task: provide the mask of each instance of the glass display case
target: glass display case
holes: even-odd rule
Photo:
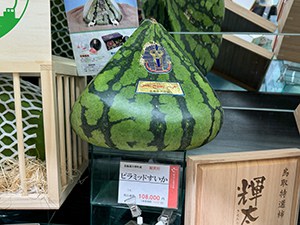
[[[186,151],[167,152],[154,152],[136,151],[138,152],[114,150],[92,146],[91,163],[91,224],[96,225],[114,225],[135,224],[136,218],[133,218],[129,207],[127,204],[122,204],[118,203],[119,176],[120,170],[120,162],[124,161],[131,162],[170,165],[178,165],[180,168],[179,176],[178,199],[178,208],[174,210],[170,219],[170,225],[180,225],[183,221],[183,211],[184,199],[185,163]],[[164,208],[144,206],[137,205],[142,211],[141,215],[143,218],[144,224],[154,225],[158,222],[158,218],[161,214]]]

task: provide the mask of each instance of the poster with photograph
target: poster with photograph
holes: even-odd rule
[[[72,45],[73,50],[78,72],[80,76],[97,75],[119,49],[126,41],[139,25],[138,16],[138,8],[136,0],[64,0],[66,12]]]

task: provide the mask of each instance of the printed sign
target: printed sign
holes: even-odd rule
[[[119,186],[118,203],[133,204],[156,207],[169,208],[177,208],[178,202],[178,195],[179,175],[180,167],[177,165],[168,165],[144,163],[131,162],[121,161],[120,165]]]
[[[139,81],[138,83],[136,92],[139,93],[161,94],[180,95],[184,95],[184,94],[179,83],[175,82],[166,82],[148,81]]]
[[[138,16],[137,0],[80,0],[76,1],[70,0],[64,0],[73,51],[79,75],[85,76],[88,75],[96,75],[101,71],[111,58],[132,34],[139,25]]]

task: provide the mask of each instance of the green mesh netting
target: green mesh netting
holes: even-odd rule
[[[21,97],[23,125],[23,133],[25,154],[29,156],[36,156],[41,159],[45,159],[44,152],[43,123],[42,112],[42,98],[41,91],[39,87],[29,82],[21,80]],[[1,75],[0,76],[0,163],[9,158],[17,158],[18,152],[18,144],[16,126],[15,109],[13,85],[13,80],[11,75]]]

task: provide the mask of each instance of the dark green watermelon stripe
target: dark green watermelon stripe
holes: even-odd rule
[[[131,84],[123,86],[117,91],[112,90],[113,86],[120,81],[126,71],[123,71],[123,73],[118,73],[118,76],[114,76],[113,79],[109,80],[107,84],[108,89],[100,91],[96,90],[93,82],[88,86],[89,92],[99,97],[99,101],[103,101],[103,107],[102,116],[100,117],[95,125],[88,124],[88,122],[85,116],[86,108],[82,106],[82,127],[89,127],[89,129],[85,129],[84,132],[87,137],[92,137],[92,133],[96,130],[100,129],[104,137],[106,145],[110,146],[114,148],[118,148],[113,142],[111,138],[111,128],[115,125],[121,123],[125,121],[131,120],[135,121],[133,117],[126,118],[119,120],[111,122],[109,116],[110,107],[111,107],[117,94],[119,94],[122,89],[131,86],[135,86],[136,81],[132,81]],[[121,48],[116,54],[120,55],[119,56],[119,60],[113,59],[105,68],[105,70],[110,70],[117,67],[124,66],[128,66],[127,64],[122,66],[122,58],[125,57],[124,52],[125,48]],[[143,46],[143,40],[139,40],[137,37],[133,36],[130,42],[123,44],[126,45],[131,45],[131,47],[138,46]],[[146,35],[146,33],[153,33],[152,30],[145,26],[141,31],[142,35]],[[128,56],[126,53],[127,62],[133,61],[134,56],[135,52],[131,52]],[[128,143],[132,145],[135,143]],[[134,101],[133,99],[130,101]],[[105,76],[105,74],[102,75]],[[105,99],[105,101],[102,100]]]
[[[215,109],[210,103],[210,98],[208,97],[208,93],[203,90],[205,89],[202,89],[196,79],[196,75],[198,78],[198,75],[193,74],[191,77],[192,82],[198,87],[204,100],[204,102],[207,106],[211,112],[210,116],[211,116],[212,125],[211,126],[209,130],[209,134],[207,138],[205,139],[203,143],[208,143],[211,137],[215,135],[213,131],[213,129],[215,122],[215,113],[220,110],[219,106],[218,105]],[[203,81],[206,82],[207,82],[206,79],[203,78]],[[213,93],[216,98],[218,97]],[[222,122],[222,119],[221,120]]]
[[[186,98],[183,96],[173,96],[176,98],[177,104],[178,104],[182,114],[182,121],[181,125],[183,132],[182,137],[181,135],[181,140],[179,149],[185,149],[190,145],[193,135],[193,130],[195,125],[195,121],[193,116],[189,111],[187,107]],[[176,47],[170,46],[168,42],[163,42],[165,46],[167,44],[169,49],[173,49],[173,53],[179,58],[184,59],[182,52],[178,49],[181,49],[177,43],[175,42]],[[176,74],[175,67],[173,67],[173,69],[170,74],[170,81],[173,82],[180,82],[177,78],[178,74]],[[158,36],[166,36],[167,31],[160,25],[159,24],[160,28],[156,32]],[[182,62],[183,66],[187,68],[188,67],[183,60]]]
[[[102,114],[100,118],[98,119],[97,123],[93,125],[89,124],[86,118],[86,113],[85,113],[87,109],[86,107],[82,106],[82,119],[81,117],[82,123],[81,127],[85,127],[84,132],[87,137],[90,138],[92,137],[92,133],[96,130],[100,129],[104,137],[104,138],[106,145],[111,146],[115,148],[117,148],[117,147],[113,142],[111,139],[111,128],[116,124],[122,123],[122,122],[130,120],[135,120],[135,118],[131,117],[125,118],[118,120],[114,121],[110,121],[109,115],[109,111],[111,106],[112,105],[115,98],[115,96],[120,92],[109,90],[109,95],[107,95],[107,91],[105,92],[100,92],[95,89],[94,84],[93,84],[89,86],[89,92],[92,93],[98,97],[100,102],[101,101],[104,103]],[[103,100],[101,99],[105,99],[105,103]]]
[[[223,121],[222,117],[223,113],[223,111],[221,107],[216,107],[216,108],[212,113],[213,116],[216,116],[217,113],[220,113],[221,118],[219,118],[220,120],[218,124],[217,122],[219,121],[217,121],[214,119],[213,118],[212,124],[209,131],[209,134],[205,140],[203,140],[203,145],[211,141],[218,133]],[[218,118],[217,116],[216,118]]]
[[[146,16],[153,16],[170,31],[193,31],[197,32],[202,31],[206,32],[215,31],[219,31],[221,30],[220,26],[222,22],[224,14],[224,2],[220,0],[187,1],[183,0],[163,0],[165,4],[161,7],[158,6],[162,0],[158,0],[157,4],[155,4],[155,0],[149,0],[145,3],[150,2],[147,7],[144,7]],[[194,35],[174,35],[175,40],[189,53],[190,60],[195,63],[203,74],[206,74],[211,68],[219,53],[219,47],[221,43],[222,35],[207,35],[209,34],[198,35],[192,34]],[[159,11],[163,11],[163,7],[167,13],[162,13]],[[148,15],[149,11],[151,11],[152,15]]]
[[[203,103],[208,107],[211,112],[210,116],[211,118],[212,124],[209,130],[209,134],[203,143],[208,143],[211,139],[211,138],[215,136],[216,134],[213,128],[214,128],[216,121],[216,117],[215,118],[216,111],[219,111],[221,116],[223,115],[222,110],[222,109],[219,103],[214,107],[211,102],[211,96],[209,97],[210,94],[205,91],[205,88],[204,88],[200,86],[200,82],[197,81],[197,78],[199,78],[199,74],[194,73],[191,75],[191,79],[194,84],[198,87],[203,98]],[[205,77],[201,77],[201,82],[205,83],[209,83],[208,82]],[[215,92],[212,89],[211,91],[212,93],[216,100],[217,99],[218,99]],[[222,118],[219,120],[217,120],[220,124],[218,126],[220,127],[222,122]]]
[[[191,24],[191,22],[187,20],[186,16],[184,14],[177,12],[176,14],[172,14],[172,18],[176,21],[181,21],[180,26],[178,22],[178,26],[176,26],[180,28],[179,32],[180,31],[186,31],[193,32],[191,31],[198,32],[208,32],[212,31],[214,32],[221,31],[218,29],[211,30],[206,28],[204,29],[199,29],[202,27],[199,25],[195,25]],[[218,35],[217,36],[212,34],[209,36],[213,43],[217,44],[216,45],[220,44],[220,40],[218,39],[222,36]],[[219,25],[216,25],[216,21],[211,21],[213,28],[220,27]],[[196,41],[201,41],[200,44],[207,42],[200,38],[196,38]],[[192,35],[190,36],[197,37],[201,37],[201,35]],[[175,6],[176,5],[170,4],[172,8],[173,7]],[[220,19],[220,23],[221,25],[222,18],[221,16]],[[176,10],[173,8],[172,9],[172,10]]]
[[[223,1],[219,1],[213,2],[212,0],[208,1],[203,1],[199,4],[206,3],[206,5],[202,5],[197,8],[197,10],[195,10],[195,3],[198,1],[194,2],[182,0],[173,0],[168,2],[171,3],[167,6],[170,7],[174,1],[178,5],[180,5],[182,10],[181,11],[185,9],[186,18],[190,18],[191,19],[190,24],[197,28],[197,29],[202,28],[199,30],[208,32],[211,31],[220,31],[220,26],[218,25],[219,30],[214,30],[216,24],[221,24],[223,19],[224,11],[224,5]],[[208,26],[204,24],[199,20],[201,19],[202,20],[206,19],[211,25],[212,26]],[[211,8],[209,10],[208,8],[208,4],[211,4]],[[197,17],[195,18],[194,19],[192,14]],[[199,16],[194,15],[196,14]]]
[[[168,17],[167,9],[165,0],[148,0],[143,4],[144,14],[147,15],[147,18],[152,18],[157,19],[156,16],[156,15],[160,15],[159,18],[160,23],[163,23],[165,28],[168,30],[169,29],[171,29],[171,26],[169,22]]]
[[[181,139],[181,143],[179,149],[188,149],[188,146],[190,146],[193,136],[194,131],[194,127],[196,123],[194,118],[191,117],[191,114],[188,110],[185,99],[181,97],[182,98],[177,98],[178,105],[179,105],[183,115],[183,120],[181,124],[182,125],[183,133]]]
[[[130,54],[125,55],[126,51],[125,48],[121,48],[116,54],[114,58],[107,64],[103,70],[108,71],[110,71],[116,68],[123,68],[128,67],[128,62],[130,62],[134,59],[135,55],[135,52],[129,52]],[[144,44],[142,40],[138,40],[137,36],[132,35],[130,39],[131,41],[126,42],[123,47],[127,47],[134,48],[137,46],[141,46]],[[113,78],[106,82],[108,87],[115,85],[113,84],[120,84],[120,80],[124,75],[127,72],[122,70],[122,74],[120,72],[118,76],[111,77]],[[146,33],[151,33],[150,29],[146,27],[141,27],[141,34],[144,35],[149,35]],[[134,79],[130,84],[135,85],[136,81]],[[109,72],[105,72],[104,71],[103,76],[105,76],[109,74]],[[125,56],[128,60],[126,61],[122,60]],[[121,84],[121,89],[125,87],[127,87]]]
[[[198,61],[197,63],[201,65],[200,66],[199,68],[203,74],[206,74],[207,69],[212,65],[206,65],[208,64],[212,64],[217,57],[219,52],[218,51],[214,52],[212,48],[215,44],[217,51],[220,44],[221,37],[220,35],[218,40],[217,38],[211,39],[211,37],[217,35],[209,35],[205,34],[199,35],[201,34],[198,35],[175,35],[175,39],[184,46],[185,46],[186,50],[193,53],[193,55],[198,55],[203,54],[207,51],[207,54],[205,54],[205,59],[202,63]],[[185,43],[190,43],[192,42],[188,39],[192,39],[197,45],[192,49],[190,45],[185,45]],[[205,38],[209,38],[212,40],[209,42],[207,42],[203,40]],[[193,63],[196,59],[192,59]],[[201,57],[200,56],[196,57],[201,59]],[[215,41],[219,41],[216,44]],[[197,49],[201,47],[201,50]]]
[[[108,114],[109,108],[112,103],[113,99],[117,93],[114,93],[114,96],[110,96],[113,98],[107,100],[110,102],[105,102],[102,113],[101,117],[100,117],[95,125],[91,125],[87,123],[86,115],[85,111],[86,113],[87,108],[84,106],[82,106],[82,111],[81,115],[82,115],[81,119],[82,123],[81,127],[86,129],[83,129],[84,133],[88,138],[92,138],[92,132],[98,129],[100,129],[100,130],[104,136],[105,141],[106,145],[111,146],[115,148],[115,144],[111,141],[110,136],[111,138],[110,129],[111,125],[108,118]],[[89,85],[89,92],[94,94],[98,96],[100,102],[102,96],[106,94],[104,93],[98,92],[95,88],[93,82],[92,85]]]
[[[213,51],[212,45],[215,44],[216,47],[220,45],[221,41],[221,35],[198,34],[193,34],[189,35],[174,35],[175,39],[185,48],[187,52],[194,53],[191,55],[195,55],[202,54],[206,51],[209,53],[204,55],[206,60],[202,63],[200,62],[196,62],[201,65],[200,66],[199,68],[203,74],[206,74],[206,71],[210,68],[214,61],[217,57],[218,53]],[[177,21],[181,21],[180,28],[181,31],[199,31],[199,29],[205,31],[210,31],[210,29],[206,28],[201,28],[201,25],[196,25],[196,26],[190,23],[187,19],[185,15],[179,13],[178,10],[174,8],[176,4],[170,4],[172,8],[171,10],[176,11],[177,10],[177,13],[172,14],[173,18],[173,20]],[[192,43],[193,40],[197,45],[192,49],[190,44],[186,44],[188,43]],[[202,50],[199,54],[199,50],[197,53],[197,46],[202,46]],[[190,57],[190,59],[194,62],[194,58]],[[210,39],[210,41],[206,41],[203,39]],[[214,26],[214,24],[212,21],[212,25]]]
[[[214,50],[216,48],[218,50],[218,47],[221,43],[221,39],[222,35],[199,34],[175,34],[174,36],[176,40],[180,42],[187,50],[188,51],[192,52],[195,54],[197,45],[198,46],[200,46],[205,50],[209,52],[209,55],[206,56],[210,57],[213,60],[215,60],[218,55],[219,51],[214,52]],[[193,39],[191,40],[198,44],[192,47],[194,47],[194,49],[192,49],[190,45],[185,45],[185,43],[190,43],[192,42],[188,39]],[[215,47],[214,49],[213,47],[214,45]]]
[[[158,151],[160,151],[167,147],[164,142],[164,138],[161,138],[165,136],[165,135],[167,128],[165,117],[166,115],[159,110],[159,107],[161,103],[159,101],[159,95],[154,95],[151,102],[153,109],[151,113],[152,115],[152,119],[151,119],[149,131],[151,131],[154,136],[153,140],[149,143],[148,142],[148,146],[153,146],[157,147]]]
[[[157,12],[158,9],[159,11],[159,7],[156,7],[159,5],[157,1],[155,0],[148,0],[144,2],[143,5],[144,14],[149,15],[150,17],[156,14]],[[161,2],[160,0],[158,1]]]
[[[215,25],[217,24],[221,24],[222,20],[222,17],[214,15],[213,11],[209,9],[208,11],[206,7],[200,7],[199,11],[194,13],[197,13],[202,14],[201,17],[197,18],[192,18],[192,14],[190,13],[189,12],[188,7],[192,8],[194,11],[193,7],[194,8],[192,4],[185,1],[183,2],[184,6],[179,8],[176,7],[181,4],[182,4],[182,1],[170,0],[167,1],[167,6],[169,10],[169,15],[170,17],[174,16],[172,20],[181,19],[176,21],[178,21],[178,26],[174,26],[173,28],[180,28],[180,30],[173,30],[176,31],[190,31],[188,32],[194,31],[198,32],[196,31],[208,32],[212,31],[216,32],[221,30],[220,26]],[[183,27],[179,25],[179,20],[181,24],[183,22],[185,23],[185,27]],[[206,20],[206,24],[204,24],[204,19]],[[207,26],[207,24],[211,24],[210,26]],[[175,2],[176,4],[173,3]]]
[[[114,58],[105,66],[103,70],[105,71],[110,70],[116,67],[125,66],[125,63],[130,62],[129,59],[127,62],[122,61],[122,58],[125,57],[124,53],[124,51],[126,51],[127,47],[131,46],[131,48],[133,48],[140,45],[143,45],[143,40],[139,40],[138,37],[138,35],[133,34],[128,41],[125,42],[123,46],[125,47],[120,49],[119,49]],[[152,32],[151,31],[148,27],[143,26],[140,26],[141,32],[142,35],[146,35]],[[125,55],[127,56],[126,57],[130,57],[131,60],[134,56],[134,52],[131,52],[130,56]],[[118,58],[119,60],[115,59]],[[126,66],[127,68],[127,65]]]
[[[219,106],[214,110],[214,114],[213,114],[215,119],[213,121],[210,131],[210,136],[208,137],[207,138],[204,142],[204,144],[208,143],[209,142],[217,135],[220,130],[221,125],[222,127],[223,119],[223,110],[221,106]],[[220,117],[220,118],[215,116],[217,115],[215,114],[219,113]],[[219,120],[219,122],[220,123],[216,124],[218,121],[216,121],[216,118],[220,119]]]
[[[179,119],[180,121],[182,118],[182,112],[179,107],[176,97],[175,97],[168,95],[160,95],[159,98],[160,103],[159,108],[161,112],[166,113],[166,117],[165,118],[167,125],[167,129],[163,137],[166,146],[167,147],[162,150],[166,151],[176,149],[180,149],[181,141],[182,133],[183,135],[182,124],[180,123],[174,123],[174,117]],[[170,115],[170,111],[172,112]]]
[[[102,73],[98,75],[88,87],[80,99],[75,105],[75,110],[80,118],[72,117],[72,125],[76,127],[77,133],[89,142],[100,146],[128,150],[140,150],[145,149],[152,151],[190,149],[207,142],[215,136],[220,127],[218,118],[222,117],[219,101],[215,99],[215,94],[205,79],[201,76],[201,72],[196,68],[185,53],[162,26],[151,21],[143,22],[138,32],[131,37],[116,54]],[[173,64],[173,70],[168,74],[149,74],[141,63],[142,49],[145,44],[154,41],[167,49]],[[182,96],[146,94],[135,94],[135,87],[138,81],[143,79],[148,80],[174,82],[180,83],[186,95]],[[198,91],[204,89],[206,91]]]
[[[181,143],[179,149],[186,149],[190,145],[192,140],[194,127],[196,123],[194,119],[194,117],[189,110],[187,106],[186,98],[183,96],[173,96],[175,97],[180,109],[182,113],[182,127],[183,133],[181,137]],[[175,46],[170,46],[169,42],[164,42],[164,45],[168,45],[167,48],[169,49],[173,49],[173,54],[177,56],[178,58],[182,59],[182,66],[186,68],[187,68],[191,65],[186,64],[184,58],[185,58],[182,54],[181,48],[177,42],[173,42]],[[176,67],[175,65],[172,70],[170,76],[170,81],[173,82],[179,82],[181,81],[176,78],[180,76],[180,74],[176,74],[175,67],[176,69]],[[161,36],[165,36],[167,31],[161,26],[161,28],[156,31],[157,35]]]
[[[220,110],[219,107],[215,108],[211,107],[210,100],[203,88],[204,87],[200,87],[199,82],[195,79],[200,77],[204,83],[208,83],[206,79],[200,76],[200,73],[196,71],[196,72],[192,73],[191,76],[191,80],[194,85],[200,90],[200,93],[203,99],[203,103],[208,106],[210,111],[211,111],[211,120],[214,125],[215,122],[214,117],[215,111]],[[190,143],[191,141],[192,140],[187,141],[187,137],[190,132],[191,137],[192,139],[193,135],[192,129],[194,128],[195,122],[194,124],[192,120],[187,123],[191,122],[194,125],[182,136],[186,139],[182,140],[183,143]],[[188,106],[184,98],[184,102],[180,102],[182,101],[181,99],[177,97],[178,104],[179,104],[181,109],[184,109],[185,112],[189,112],[186,106]],[[182,52],[179,50],[176,51],[175,49],[180,49],[179,45],[174,48],[174,47],[169,45],[168,48],[170,48],[174,49],[174,53],[178,58],[182,58]],[[210,127],[210,128],[208,137],[205,140],[205,144],[209,141],[213,134],[213,126]],[[178,82],[179,81],[175,78],[179,75],[175,73],[177,72],[175,71],[171,71],[174,72],[173,76],[170,76],[170,81],[174,82]],[[185,63],[185,60],[182,60],[182,66],[187,67],[188,69],[189,65]],[[186,148],[189,146],[182,146],[181,144],[180,148],[184,147]],[[160,35],[166,35],[162,32],[160,32]],[[189,115],[188,119],[190,117],[194,118],[193,117],[193,115]],[[186,127],[184,124],[183,129],[184,131]],[[216,98],[216,95],[213,91],[213,94]],[[168,45],[170,43],[163,43]],[[177,45],[176,41],[174,45]]]

